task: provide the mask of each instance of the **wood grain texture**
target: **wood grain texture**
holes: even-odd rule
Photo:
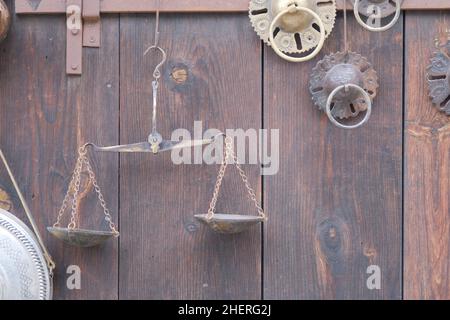
[[[122,236],[120,242],[120,299],[257,299],[261,297],[261,237],[259,228],[234,236],[217,235],[194,220],[194,213],[205,213],[209,204],[218,170],[218,165],[173,165],[169,152],[155,156],[150,154],[125,154],[120,156],[120,203]],[[163,69],[158,116],[158,129],[168,139],[174,129],[184,128],[192,132],[195,120],[203,120],[204,129],[261,128],[261,54],[260,43],[249,23],[246,15],[211,15],[199,17],[195,15],[162,15],[160,45],[167,50],[168,60]],[[144,141],[150,132],[152,74],[158,58],[154,56],[142,57],[146,47],[153,43],[154,16],[130,15],[121,17],[121,143]],[[220,211],[254,214],[254,210],[247,198],[244,187],[236,174],[225,177],[218,205]],[[246,166],[252,184],[259,190],[258,166]]]
[[[450,151],[449,118],[433,107],[428,95],[426,79],[426,69],[435,50],[434,37],[445,39],[445,33],[450,23],[450,15],[446,13],[408,13],[406,17],[406,103],[405,142],[405,173],[404,196],[405,213],[404,222],[405,244],[404,265],[404,298],[409,299],[450,299],[450,217],[449,212],[450,196],[449,167]]]
[[[402,142],[402,20],[390,31],[383,33],[369,33],[358,26],[355,20],[349,18],[350,49],[367,57],[372,63],[380,78],[380,87],[375,101],[373,114],[368,124],[361,129],[346,131],[334,127],[323,113],[312,104],[308,86],[311,70],[320,58],[301,64],[288,63],[278,58],[269,47],[265,47],[264,76],[264,121],[266,128],[280,128],[280,146],[281,162],[279,175],[265,178],[264,198],[266,207],[271,219],[266,225],[264,236],[264,298],[269,299],[401,299]],[[320,56],[343,49],[342,16],[339,17],[331,38],[327,42]],[[370,265],[377,265],[381,268],[382,278],[381,290],[370,290],[366,287],[367,269]]]
[[[11,32],[6,41],[1,44],[0,66],[1,128],[0,142],[34,215],[57,266],[55,277],[54,299],[117,299],[118,276],[117,243],[113,241],[100,248],[86,250],[76,249],[64,245],[46,232],[45,227],[54,222],[68,185],[76,159],[77,147],[88,140],[111,144],[118,142],[118,46],[119,26],[117,17],[112,16],[104,20],[105,31],[101,50],[85,51],[85,77],[66,77],[64,63],[66,30],[64,21],[57,17],[14,17]],[[117,220],[118,166],[118,156],[95,156],[93,164],[113,215]],[[93,195],[86,199],[81,208],[85,226],[94,228],[102,225],[102,212]],[[78,265],[81,269],[81,290],[68,291],[66,287],[66,268],[70,265]],[[13,212],[24,220],[24,215],[20,207],[20,203],[3,169],[1,169],[1,185],[13,197],[14,207]]]

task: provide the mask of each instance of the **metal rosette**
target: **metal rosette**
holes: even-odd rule
[[[336,16],[336,4],[335,0],[298,0],[294,1],[290,0],[251,0],[249,6],[249,17],[255,31],[264,42],[270,46],[269,35],[270,26],[272,21],[278,13],[294,3],[298,6],[310,9],[316,13],[321,19],[325,28],[325,36],[328,37],[334,27]],[[278,48],[285,53],[294,54],[300,54],[309,51],[318,45],[320,37],[320,33],[317,29],[318,27],[310,16],[301,21],[295,16],[289,17],[288,15],[275,29],[276,35],[274,39]]]
[[[392,15],[396,12],[396,1],[403,1],[401,0],[360,0],[360,3],[358,7],[358,10],[360,14],[366,17],[369,17],[375,14],[380,18],[384,18],[388,17]],[[356,0],[352,0],[353,5]]]
[[[322,111],[326,110],[327,101],[329,96],[337,87],[348,84],[356,85],[366,91],[372,101],[376,97],[378,85],[378,77],[376,72],[366,58],[359,54],[351,52],[346,53],[342,52],[338,52],[333,54],[325,56],[323,60],[319,61],[312,71],[310,78],[310,91],[314,104]],[[342,91],[334,97],[331,113],[334,118],[342,119],[346,119],[357,116],[361,112],[367,110],[367,105],[361,94],[354,90],[347,92]]]
[[[46,262],[37,240],[31,230],[21,221],[13,215],[0,208],[0,300],[50,300],[52,297],[52,280],[48,270]]]
[[[447,115],[450,115],[450,39],[446,45],[442,46],[440,51],[435,52],[431,60],[431,65],[428,66],[427,71],[427,80],[429,88],[429,95],[433,103],[439,111],[443,112]]]

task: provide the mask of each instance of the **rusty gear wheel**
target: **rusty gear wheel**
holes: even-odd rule
[[[312,71],[310,78],[310,92],[314,103],[321,111],[325,111],[328,97],[334,89],[342,85],[351,84],[357,85],[367,92],[371,100],[376,97],[378,85],[378,78],[376,72],[366,58],[359,54],[351,52],[346,53],[342,52],[338,52],[333,54],[325,56],[323,60],[319,61]],[[347,92],[342,91],[336,95],[333,101],[331,112],[334,118],[345,119],[355,117],[361,112],[367,110],[367,105],[362,95],[355,90],[351,90]]]

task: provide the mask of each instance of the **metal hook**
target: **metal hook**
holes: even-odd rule
[[[161,73],[160,69],[167,59],[167,55],[165,51],[161,47],[152,45],[153,46],[148,47],[146,51],[144,52],[144,56],[146,56],[149,51],[153,49],[156,50],[158,50],[162,55],[162,59],[160,63],[156,66],[154,71],[153,73],[153,77],[157,80],[161,77]]]
[[[154,44],[146,49],[144,53],[144,57],[145,56],[153,49],[159,51],[162,55],[162,61],[156,66],[154,72],[153,71],[153,76],[157,81],[161,76],[161,74],[160,69],[167,59],[167,55],[165,51],[159,45],[159,38],[160,34],[159,29],[159,10],[157,10],[156,13],[156,23],[155,27]]]

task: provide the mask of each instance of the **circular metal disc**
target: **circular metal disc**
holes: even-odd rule
[[[0,0],[0,41],[4,40],[6,37],[8,33],[10,27],[11,19],[10,12],[7,6],[3,0]]]
[[[264,218],[257,216],[240,215],[226,214],[214,214],[212,218],[210,219],[207,218],[208,214],[197,214],[195,218],[215,231],[215,232],[225,234],[232,234],[239,233],[247,229],[252,226],[264,221]]]
[[[298,54],[306,52],[314,48],[318,45],[320,37],[320,32],[315,29],[314,20],[304,30],[297,32],[287,32],[278,26],[278,32],[275,37],[275,41],[278,47],[285,53]],[[270,45],[269,36],[269,29],[272,21],[276,15],[272,9],[272,4],[279,0],[251,0],[249,7],[249,17],[256,32],[265,43]],[[311,9],[319,15],[324,24],[326,37],[328,37],[334,27],[336,16],[336,5],[335,0],[328,1],[329,3],[322,0],[302,0]],[[301,41],[301,47],[297,44]]]
[[[99,245],[105,242],[115,236],[113,232],[107,231],[98,231],[79,229],[73,229],[54,227],[48,227],[47,229],[52,235],[70,245],[80,247],[91,247]]]
[[[442,48],[442,51],[436,52],[433,56],[431,60],[431,65],[427,69],[427,78],[429,89],[429,94],[431,98],[433,103],[440,111],[450,115],[450,40],[446,46]]]
[[[40,247],[32,231],[26,225],[13,215],[0,208],[0,300],[49,300],[52,296],[52,283],[45,260]]]
[[[377,93],[378,83],[377,73],[367,59],[359,54],[351,52],[346,53],[338,52],[333,54],[325,56],[323,60],[319,61],[312,71],[310,78],[310,92],[314,103],[321,111],[325,111],[328,97],[333,90],[340,85],[351,84],[357,85],[364,89],[373,101]],[[365,101],[361,94],[356,94],[354,90],[346,94],[337,95],[333,101],[332,114],[334,118],[345,119],[357,116],[361,112],[367,110],[367,106]]]
[[[385,18],[394,14],[395,14],[396,10],[396,4],[394,3],[390,0],[361,0],[360,3],[358,10],[361,15],[367,17],[368,17],[375,13],[378,14],[381,18]],[[374,6],[379,8],[379,13],[378,11],[374,12],[373,7]],[[392,0],[395,1],[403,1],[401,0]],[[354,0],[352,0],[353,5],[354,4]]]

